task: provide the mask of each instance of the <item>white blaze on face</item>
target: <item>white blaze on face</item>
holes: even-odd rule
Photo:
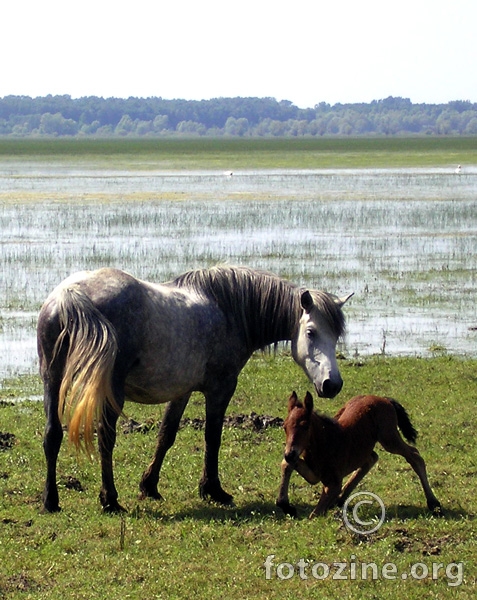
[[[323,325],[319,328],[312,314],[317,312],[315,308],[309,313],[304,312],[300,321],[298,337],[292,347],[293,356],[297,363],[302,367],[309,378],[313,383],[319,396],[326,397],[333,397],[341,390],[342,382],[336,359],[336,337]]]
[[[338,367],[336,356],[336,346],[338,338],[335,332],[331,329],[330,325],[317,308],[309,291],[304,291],[301,297],[301,303],[303,310],[300,320],[297,334],[292,341],[292,353],[295,360],[304,370],[314,385],[319,396],[331,398],[337,395],[341,389],[343,382]],[[336,303],[340,308],[350,296],[343,299],[336,298]]]

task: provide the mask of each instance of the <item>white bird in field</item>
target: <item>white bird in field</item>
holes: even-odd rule
[[[456,175],[457,174],[460,174],[462,169],[461,170],[461,165],[459,164],[455,170]]]

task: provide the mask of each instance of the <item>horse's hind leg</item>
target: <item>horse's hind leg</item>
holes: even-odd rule
[[[378,461],[378,457],[377,453],[373,451],[370,456],[368,461],[367,461],[349,477],[342,489],[337,502],[337,506],[342,507],[347,499],[351,494],[356,487],[365,476],[373,467]]]
[[[385,450],[391,453],[403,456],[417,474],[420,480],[426,497],[428,508],[437,515],[442,514],[442,509],[440,503],[433,492],[428,481],[425,463],[419,452],[416,448],[405,443],[398,432],[396,431],[395,435],[388,436],[388,438],[379,440]]]
[[[157,487],[158,486],[160,470],[165,456],[167,452],[174,443],[181,419],[186,406],[190,397],[190,393],[178,399],[169,403],[166,408],[159,432],[155,453],[152,461],[144,472],[139,485],[141,499],[147,498],[162,499]]]
[[[47,375],[44,375],[44,408],[46,420],[43,443],[43,447],[47,465],[47,473],[43,495],[44,510],[48,512],[56,512],[60,511],[59,500],[56,477],[57,461],[58,456],[63,437],[63,432],[61,423],[58,412],[58,400],[60,381],[57,381],[53,384]]]
[[[119,415],[112,407],[105,406],[98,424],[98,446],[101,459],[102,485],[99,496],[104,512],[112,513],[123,512],[126,510],[118,503],[118,494],[114,483],[112,455],[116,440],[116,426]],[[123,384],[113,384],[113,391],[116,402],[121,411],[124,404],[124,399]]]
[[[103,415],[98,425],[98,446],[101,459],[102,485],[99,496],[100,501],[104,511],[108,513],[123,512],[126,510],[118,503],[118,493],[114,483],[112,455],[116,440],[116,427],[118,416],[112,409],[107,409]]]

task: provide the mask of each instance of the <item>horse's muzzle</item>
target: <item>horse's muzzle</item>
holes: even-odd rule
[[[341,391],[343,384],[341,377],[338,381],[334,381],[330,379],[325,379],[322,383],[320,387],[316,385],[315,386],[318,396],[324,398],[333,398]]]

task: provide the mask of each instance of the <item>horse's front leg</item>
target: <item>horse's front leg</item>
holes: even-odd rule
[[[219,477],[218,464],[219,453],[221,442],[221,438],[225,413],[236,386],[236,377],[225,377],[220,380],[220,389],[211,389],[205,393],[206,401],[205,449],[204,467],[202,477],[199,484],[199,491],[201,498],[205,499],[209,498],[214,501],[225,505],[229,505],[233,504],[233,497],[222,489]]]
[[[176,400],[169,402],[166,408],[159,432],[155,453],[152,461],[144,472],[139,485],[141,499],[149,498],[160,500],[163,499],[158,490],[158,485],[160,472],[164,458],[167,452],[174,443],[181,419],[186,406],[190,397],[190,393]]]
[[[283,458],[281,465],[281,480],[278,497],[276,503],[276,505],[284,511],[284,513],[293,517],[296,517],[297,512],[294,506],[290,505],[289,498],[289,484],[290,480],[294,467]]]

